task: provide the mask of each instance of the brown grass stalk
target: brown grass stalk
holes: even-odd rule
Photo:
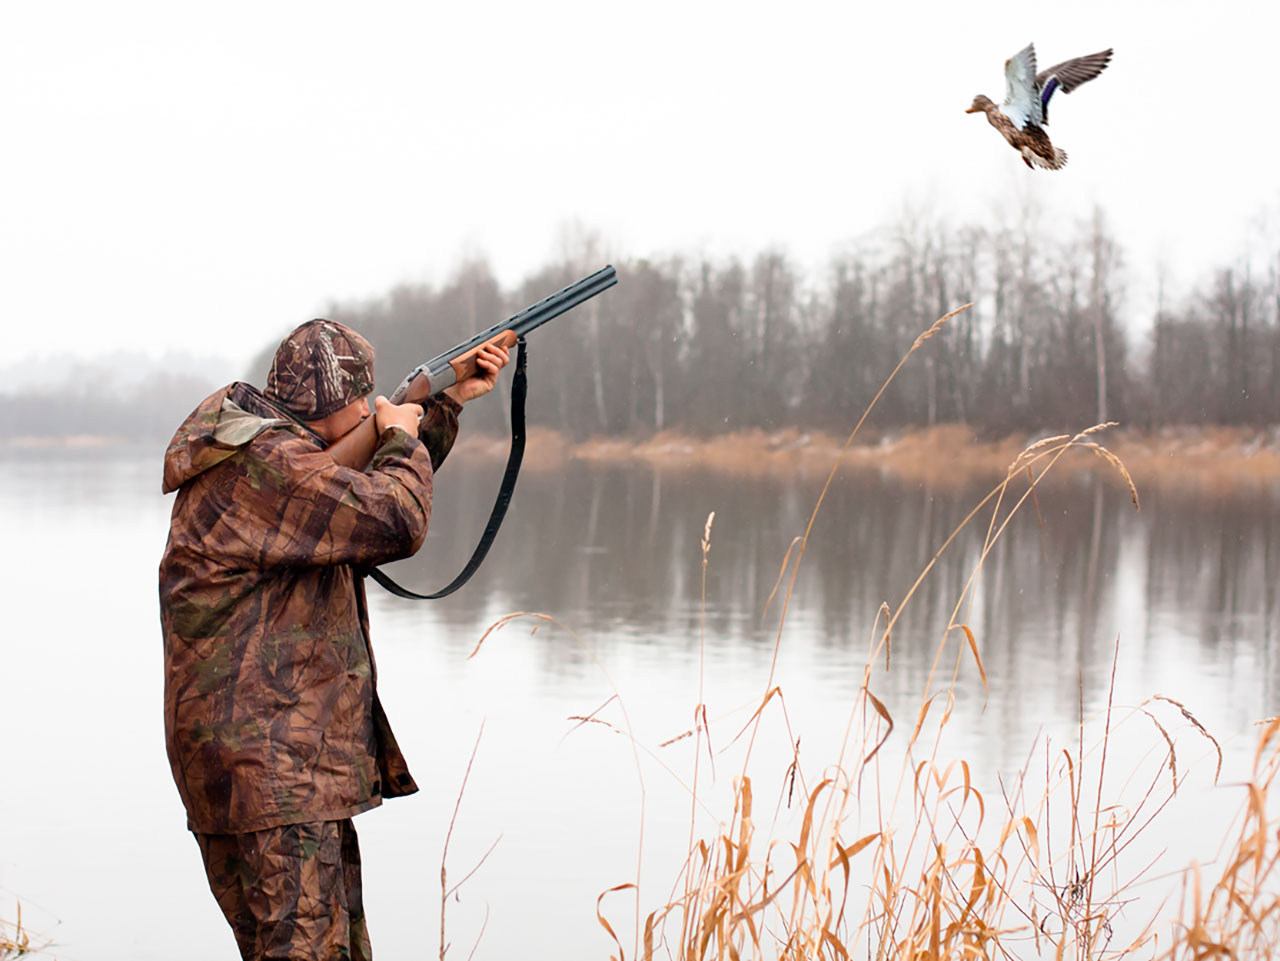
[[[1029,764],[993,806],[975,782],[968,762],[943,759],[942,743],[966,664],[972,664],[985,692],[989,683],[979,641],[963,615],[988,556],[1028,501],[1040,518],[1039,489],[1070,449],[1084,448],[1115,470],[1138,508],[1138,490],[1120,458],[1096,441],[1103,424],[1034,442],[1014,458],[1004,477],[945,539],[895,608],[883,604],[873,625],[863,674],[837,755],[808,790],[776,673],[778,655],[801,561],[840,461],[838,454],[804,530],[788,547],[766,609],[781,591],[779,624],[764,692],[735,736],[723,736],[721,754],[747,734],[741,773],[734,780],[732,816],[709,836],[698,837],[692,817],[687,858],[671,897],[635,924],[639,958],[711,959],[922,958],[1122,958],[1166,948],[1163,957],[1252,956],[1230,945],[1280,943],[1280,900],[1263,889],[1280,879],[1280,836],[1269,827],[1267,800],[1280,760],[1280,719],[1264,730],[1238,834],[1213,885],[1195,867],[1186,874],[1182,923],[1159,929],[1155,916],[1125,942],[1113,944],[1121,911],[1138,903],[1136,888],[1149,877],[1153,860],[1134,867],[1122,861],[1137,836],[1152,828],[1189,774],[1176,758],[1179,734],[1189,729],[1214,743],[1221,769],[1221,747],[1184,705],[1161,695],[1126,711],[1114,702],[1117,638],[1108,699],[1099,719],[1081,716],[1073,750],[1046,751],[1041,784],[1028,780]],[[980,516],[986,519],[980,552],[938,642],[916,712],[897,741],[890,737],[901,726],[872,688],[882,648],[887,673],[893,632],[939,559]],[[799,786],[804,803],[797,826],[778,835],[758,833],[749,760],[768,708],[775,701],[794,750],[780,788],[779,803]],[[1119,788],[1107,777],[1110,747],[1119,737],[1140,744],[1144,728],[1133,721],[1145,721],[1149,748]],[[696,736],[692,810],[699,810],[698,770],[702,743],[729,715],[708,719],[701,677],[693,726],[680,737]],[[902,365],[954,312],[919,337],[851,431],[843,454]],[[935,687],[951,639],[958,639],[947,684]],[[1163,702],[1177,708],[1186,727],[1180,729],[1156,715]],[[704,583],[709,554],[710,516],[702,541]],[[599,917],[621,954],[621,941],[601,910]],[[638,881],[606,891],[636,890]]]
[[[451,887],[448,883],[447,866],[448,850],[463,798],[483,733],[484,725],[483,720],[467,764],[446,834],[441,857],[440,880],[441,895],[440,900],[440,926],[439,959],[443,961],[450,946],[446,938],[446,910],[449,898],[453,895],[478,871],[501,840],[500,834],[466,875]],[[483,923],[470,956],[473,956],[483,934],[485,925]],[[487,925],[487,908],[485,922]]]
[[[52,944],[52,940],[37,936],[24,926],[22,914],[22,904],[20,900],[15,905],[16,918],[11,922],[0,917],[0,961],[36,956],[51,957],[49,950]]]

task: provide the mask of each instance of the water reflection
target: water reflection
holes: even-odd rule
[[[1253,708],[1272,702],[1276,680],[1269,648],[1280,617],[1276,597],[1278,497],[1259,491],[1211,501],[1149,489],[1139,513],[1123,488],[1088,474],[1047,486],[1014,517],[983,563],[976,587],[956,617],[974,631],[990,678],[1012,689],[1055,688],[1058,702],[1075,703],[1082,682],[1086,704],[1105,696],[1116,637],[1159,658],[1162,632],[1186,637],[1210,660],[1230,659],[1235,649],[1247,649],[1262,667]],[[785,585],[762,620],[789,544],[803,531],[822,487],[820,477],[789,482],[571,465],[561,473],[529,473],[522,478],[502,535],[474,584],[440,606],[449,622],[472,631],[493,607],[554,612],[608,644],[624,639],[688,647],[697,643],[702,605],[701,537],[707,514],[716,511],[707,576],[705,613],[708,641],[718,645],[772,645]],[[881,603],[897,606],[930,560],[990,489],[979,485],[944,492],[871,474],[838,477],[825,499],[798,576],[790,611],[811,629],[805,643],[862,654]],[[394,571],[419,586],[444,582],[465,559],[482,526],[498,469],[450,464],[438,479],[437,512],[425,551]],[[976,566],[995,508],[991,503],[972,518],[918,589],[895,643],[895,655],[914,665],[928,661]],[[1013,497],[1006,497],[998,520],[1005,520]]]

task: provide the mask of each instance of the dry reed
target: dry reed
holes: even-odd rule
[[[446,911],[449,900],[481,867],[496,847],[501,838],[500,834],[472,868],[457,882],[449,886],[447,869],[448,851],[461,805],[483,734],[484,725],[482,721],[477,737],[467,764],[446,835],[441,856],[440,883],[441,894],[440,907],[440,924],[439,961],[443,961],[451,945],[446,936]],[[483,935],[488,919],[488,909],[486,905],[485,917],[468,959],[473,957]]]
[[[40,955],[47,956],[47,950],[52,942],[35,937],[23,924],[21,901],[16,906],[16,921],[10,922],[0,918],[0,961]]]
[[[1182,734],[1208,740],[1217,752],[1216,784],[1222,765],[1222,748],[1184,704],[1160,694],[1131,709],[1108,702],[1098,716],[1082,716],[1070,749],[1038,742],[1014,781],[983,790],[967,761],[945,759],[942,747],[963,669],[971,664],[985,692],[989,679],[969,620],[984,562],[1014,519],[1029,503],[1040,517],[1039,491],[1074,450],[1100,458],[1139,508],[1138,487],[1121,457],[1095,439],[1110,423],[1038,440],[1006,459],[1002,478],[943,542],[896,608],[882,604],[871,630],[863,675],[837,752],[812,785],[804,771],[776,672],[782,632],[809,538],[831,483],[880,396],[913,353],[959,311],[952,311],[919,336],[838,451],[806,526],[787,549],[765,611],[781,596],[777,638],[763,692],[744,723],[713,752],[712,733],[735,714],[709,718],[702,679],[707,574],[714,514],[708,516],[700,542],[703,577],[698,696],[690,727],[652,749],[637,742],[617,687],[603,706],[573,721],[602,726],[628,739],[636,761],[642,808],[635,879],[604,890],[596,901],[597,920],[624,961],[623,936],[604,908],[610,896],[625,891],[634,901],[632,958],[743,959],[1075,958],[1265,956],[1280,939],[1280,836],[1270,826],[1267,798],[1280,763],[1280,719],[1270,722],[1261,736],[1237,836],[1227,844],[1220,875],[1210,886],[1203,867],[1187,868],[1177,918],[1162,918],[1164,903],[1139,896],[1155,861],[1141,858],[1137,840],[1152,830],[1190,775],[1177,756]],[[982,549],[940,636],[915,715],[899,724],[875,689],[879,662],[889,673],[894,629],[943,554],[983,517]],[[691,808],[686,858],[668,897],[643,914],[640,880],[644,844],[642,752],[651,756],[689,792]],[[778,711],[793,753],[783,777],[773,835],[761,830],[751,758],[757,735],[770,709]],[[701,765],[742,741],[745,754],[733,783],[730,816],[708,835],[699,836],[698,814],[715,815],[700,787]],[[686,781],[663,760],[661,751],[688,738],[694,742],[692,779]],[[1140,762],[1125,765],[1123,784],[1112,771],[1112,748],[1144,745]],[[616,700],[626,725],[620,729],[597,715]],[[552,623],[546,615],[519,613],[498,620],[481,639],[521,617]],[[795,799],[800,809],[790,824],[778,825],[779,811]]]
[[[1170,959],[1215,957],[1246,958],[1271,958],[1280,946],[1280,838],[1268,807],[1280,762],[1280,719],[1273,719],[1264,729],[1255,752],[1252,779],[1244,785],[1246,798],[1236,835],[1228,847],[1220,873],[1206,893],[1206,872],[1198,865],[1192,865],[1185,874],[1180,912],[1168,948],[1161,957]]]
[[[758,826],[750,753],[769,704],[784,702],[774,675],[785,621],[807,543],[839,463],[838,455],[804,531],[789,546],[768,604],[781,592],[779,630],[764,692],[734,741],[749,733],[728,819],[707,837],[696,833],[699,763],[712,734],[700,681],[692,728],[661,746],[696,737],[687,858],[670,897],[635,923],[633,955],[643,959],[762,959],[1079,958],[1166,957],[1247,956],[1249,948],[1279,943],[1280,899],[1275,892],[1280,847],[1267,819],[1266,796],[1280,763],[1280,720],[1269,725],[1262,736],[1240,832],[1226,866],[1206,896],[1200,869],[1188,870],[1181,921],[1161,929],[1155,904],[1147,921],[1114,944],[1121,917],[1137,911],[1137,890],[1152,864],[1133,864],[1135,839],[1151,828],[1189,774],[1178,766],[1177,737],[1189,729],[1221,748],[1184,705],[1161,695],[1131,710],[1108,703],[1099,717],[1082,716],[1072,751],[1043,744],[1043,770],[1033,777],[1030,766],[994,796],[980,789],[967,762],[942,757],[942,738],[955,706],[956,685],[966,664],[972,664],[985,691],[988,677],[968,621],[982,564],[1014,518],[1030,500],[1039,514],[1037,490],[1070,450],[1090,451],[1115,472],[1138,508],[1138,489],[1121,459],[1094,439],[1107,423],[1077,433],[1045,438],[1018,452],[995,487],[945,540],[895,610],[883,604],[870,637],[865,668],[838,754],[810,787],[799,764],[798,742],[782,712],[795,753],[782,781],[788,798],[799,784],[803,806],[793,832],[770,839]],[[989,511],[982,549],[938,642],[918,710],[906,725],[900,725],[873,689],[882,650],[887,674],[892,634],[921,584],[961,532]],[[1136,803],[1108,778],[1109,748],[1142,742],[1141,722],[1149,734],[1143,762],[1127,770],[1126,785],[1138,784]],[[602,904],[615,891],[640,892],[638,879],[606,890],[597,901],[597,917],[623,961],[627,953]],[[1162,703],[1175,706],[1188,727],[1177,729],[1157,715]],[[948,320],[954,311],[920,336],[895,370]],[[701,541],[704,578],[711,547],[711,516]],[[840,451],[846,452],[874,406],[874,399]],[[890,734],[900,726],[911,732],[891,745]],[[875,813],[875,824],[859,827],[867,810]]]

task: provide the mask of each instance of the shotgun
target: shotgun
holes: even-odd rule
[[[485,344],[493,343],[509,349],[531,331],[616,284],[616,269],[611,265],[607,265],[589,276],[555,293],[414,368],[401,382],[388,400],[398,405],[408,399],[419,402],[476,373],[475,356]],[[337,463],[359,470],[365,469],[376,448],[377,438],[375,419],[371,414],[351,431],[326,448]]]

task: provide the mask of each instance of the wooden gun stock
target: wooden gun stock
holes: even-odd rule
[[[476,356],[486,344],[493,344],[509,349],[515,346],[518,339],[517,334],[511,330],[505,330],[448,361],[454,373],[454,383],[460,382],[478,373],[478,366],[476,362]]]

